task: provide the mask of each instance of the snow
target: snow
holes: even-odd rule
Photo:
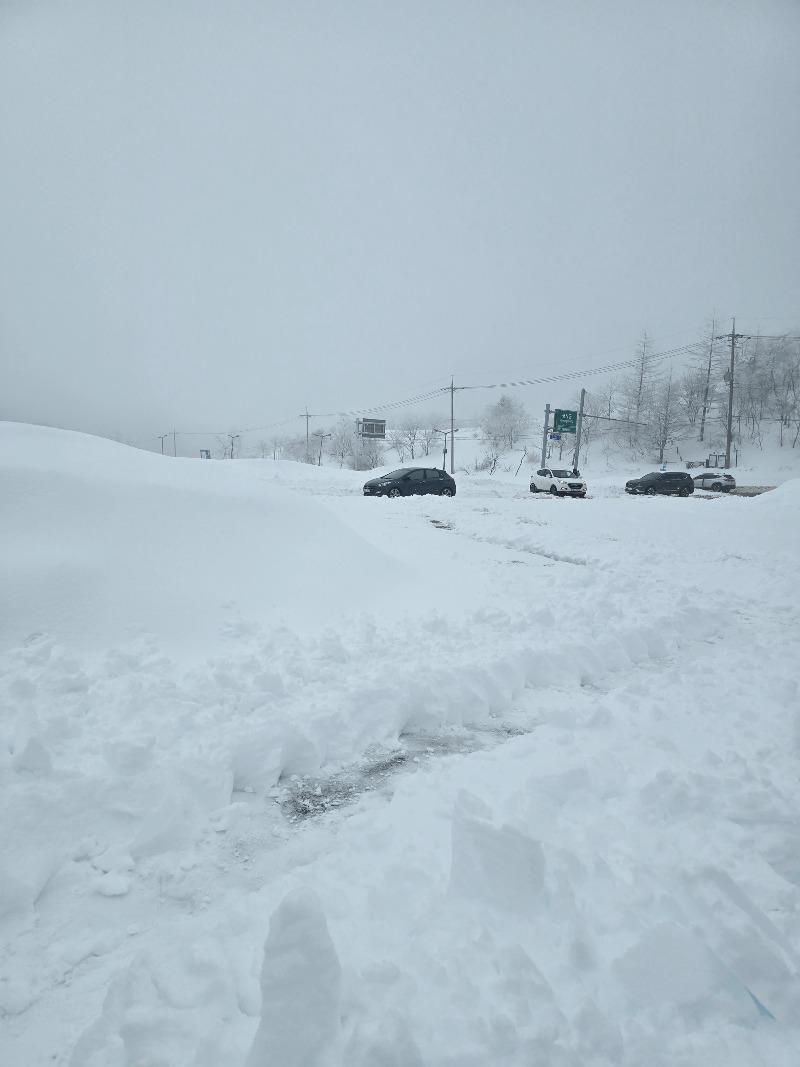
[[[337,1039],[340,1029],[341,968],[320,902],[310,890],[299,889],[287,895],[271,917],[261,976],[262,1007],[259,1025],[247,1062],[247,1067],[265,1067],[278,1062],[287,1067],[298,1067],[319,1060]]]
[[[456,499],[364,500],[362,474],[267,460],[211,463],[154,456],[80,434],[0,423],[0,489],[3,493],[0,762],[0,1062],[29,1067],[258,1067],[262,1064],[459,1067],[486,1065],[796,1065],[800,1046],[800,757],[799,479],[759,497],[628,498],[622,489],[627,472],[586,469],[591,498],[581,502],[530,495],[525,476],[461,475]]]

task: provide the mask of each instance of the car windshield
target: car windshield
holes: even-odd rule
[[[554,477],[559,478],[565,478],[580,477],[580,474],[572,471],[564,470],[553,470],[552,473]]]

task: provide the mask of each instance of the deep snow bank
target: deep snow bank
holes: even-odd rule
[[[221,464],[166,460],[84,438],[16,428],[35,439],[5,472],[21,491],[16,502],[38,520],[61,491],[72,560],[91,531],[64,485],[76,485],[106,533],[105,501],[120,505],[121,490],[166,507],[174,531],[186,516],[240,517],[264,537],[274,508],[278,545],[296,569],[298,516],[335,516],[334,554],[307,564],[315,584],[296,627],[275,625],[274,605],[254,605],[255,621],[231,613],[211,655],[198,638],[196,657],[169,656],[156,638],[122,643],[86,625],[90,655],[72,651],[68,615],[59,636],[33,635],[0,655],[0,1062],[31,1067],[254,1067],[266,1061],[352,1067],[642,1067],[795,1067],[800,1036],[800,874],[798,870],[798,508],[789,491],[756,499],[611,498],[556,502],[489,478],[461,479],[456,500],[365,501],[352,474],[255,461]],[[287,820],[281,800],[288,790],[321,789],[341,770],[356,773],[408,736],[440,753],[460,731],[495,740],[484,749],[406,761],[391,782],[364,784],[350,807],[304,820]],[[181,587],[198,613],[219,620],[218,586],[234,583],[240,563],[219,551],[205,557],[209,576]],[[325,626],[339,554],[342,582],[364,612]],[[58,531],[32,537],[40,567],[59,557]],[[104,543],[87,562],[98,581],[120,565]],[[267,574],[292,597],[298,580],[267,556]],[[46,606],[72,603],[44,581],[34,598]],[[119,575],[121,619],[138,602]],[[162,640],[176,640],[175,615],[165,614]],[[11,547],[22,560],[26,549],[19,523]],[[135,566],[155,565],[156,542]]]
[[[194,653],[213,645],[223,627],[287,621],[295,627],[313,618],[314,627],[353,609],[379,587],[388,593],[411,580],[401,567],[344,525],[319,502],[287,491],[237,465],[172,459],[74,432],[7,423],[0,425],[0,487],[4,516],[0,534],[0,583],[3,593],[0,646],[10,647],[39,632],[75,647],[104,647],[152,633],[167,645],[191,648]]]
[[[785,482],[770,492],[764,493],[755,498],[756,507],[760,511],[769,512],[773,510],[780,511],[791,510],[800,513],[800,478],[794,478]]]

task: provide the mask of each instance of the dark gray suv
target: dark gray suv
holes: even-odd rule
[[[692,477],[685,471],[666,471],[650,473],[638,479],[633,479],[626,482],[625,491],[630,494],[661,495],[675,495],[686,497],[693,493],[695,487]]]
[[[450,497],[456,494],[456,484],[453,478],[443,470],[434,468],[402,468],[366,482],[363,487],[363,495],[395,497],[404,496],[433,494]]]

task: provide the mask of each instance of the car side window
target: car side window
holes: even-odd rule
[[[438,481],[442,479],[445,473],[436,469],[427,469],[425,472],[425,476],[426,480]]]
[[[408,476],[408,480],[424,480],[424,470],[420,469],[414,469]]]
[[[552,474],[550,470],[549,469],[545,469],[543,473],[545,478],[552,478]]]

